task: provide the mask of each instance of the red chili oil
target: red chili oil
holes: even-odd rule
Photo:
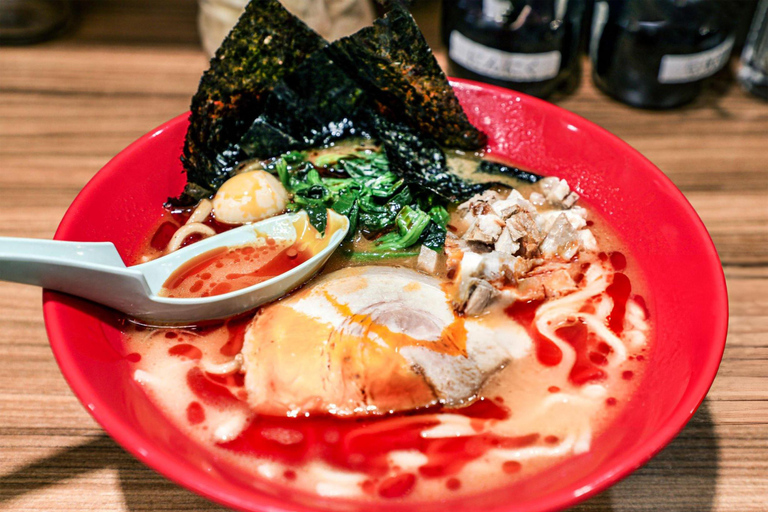
[[[551,340],[540,333],[534,322],[535,315],[539,307],[544,301],[542,300],[534,300],[526,302],[515,302],[505,309],[505,313],[524,327],[533,341],[536,349],[536,355],[540,363],[546,366],[557,366],[562,360],[563,353],[558,346]]]
[[[626,311],[626,306],[631,290],[631,284],[629,279],[625,274],[617,272],[613,277],[613,282],[606,288],[606,292],[613,300],[613,308],[608,318],[608,326],[616,335],[620,335],[624,327],[624,319]]]
[[[187,223],[191,215],[194,211],[196,207],[184,207],[180,208],[167,208],[166,210],[170,215],[173,220],[179,227]],[[212,228],[217,234],[220,233],[225,232],[238,226],[234,224],[223,223],[216,219],[214,212],[212,212],[201,222],[204,224]]]
[[[606,377],[605,372],[598,367],[607,363],[607,359],[602,354],[591,350],[596,343],[596,338],[590,333],[586,324],[580,318],[577,321],[570,325],[559,328],[555,332],[557,336],[569,343],[574,349],[576,356],[575,361],[569,375],[569,380],[577,385],[582,385],[590,382],[602,380]]]
[[[195,207],[177,208],[167,207],[162,218],[154,232],[149,239],[149,248],[161,253],[165,251],[169,243],[175,234],[182,226],[186,224]],[[225,232],[236,227],[236,225],[219,222],[212,212],[201,223],[211,228],[216,234]],[[179,246],[185,247],[204,239],[201,235],[197,234],[193,234],[186,237]]]
[[[196,401],[192,401],[188,406],[186,410],[187,420],[190,425],[194,425],[199,424],[205,421],[205,411],[200,403]]]
[[[225,386],[215,382],[211,379],[198,367],[194,367],[187,372],[187,385],[200,402],[211,406],[224,407],[237,404],[240,400]]]
[[[179,225],[170,221],[166,221],[160,225],[152,237],[150,242],[150,246],[157,251],[161,251],[165,250],[168,244],[177,230],[179,229]]]
[[[252,320],[252,315],[245,314],[227,320],[226,325],[228,332],[228,337],[226,342],[219,350],[222,355],[232,357],[241,352],[244,342],[245,331]]]
[[[162,295],[170,297],[196,298],[219,295],[242,289],[265,281],[282,274],[298,266],[313,256],[308,250],[299,250],[295,245],[287,246],[270,242],[259,247],[249,245],[231,248],[217,248],[206,252],[190,260],[173,272],[163,285]]]
[[[198,348],[193,345],[184,343],[172,346],[168,351],[169,355],[175,356],[184,359],[193,359],[198,360],[202,358],[202,351]]]
[[[568,377],[573,384],[578,385],[604,380],[607,374],[600,368],[608,363],[608,355],[613,351],[611,347],[596,336],[581,319],[575,318],[573,322],[559,328],[555,332],[556,336],[574,347],[576,359]],[[524,327],[533,341],[537,359],[543,366],[557,366],[562,360],[563,354],[559,347],[551,340],[540,333],[534,322],[538,308],[543,303],[542,299],[526,302],[516,302],[505,309],[505,313]],[[608,327],[618,336],[623,330],[627,302],[632,289],[629,278],[624,273],[614,272],[612,283],[607,287],[606,292],[613,300],[613,306],[608,319]],[[613,252],[610,257],[614,266],[625,268],[626,260],[622,254]],[[606,259],[610,258],[606,253],[600,253]]]
[[[612,252],[609,256],[610,261],[613,268],[617,271],[622,271],[626,268],[627,262],[626,256],[620,252]]]
[[[438,407],[402,413],[346,419],[323,414],[311,415],[307,417],[284,417],[257,415],[236,439],[218,445],[238,453],[253,454],[296,467],[312,460],[321,460],[338,469],[365,473],[369,477],[362,486],[364,491],[389,499],[399,498],[410,494],[418,484],[419,479],[454,478],[448,486],[458,490],[460,482],[454,477],[466,464],[480,457],[492,448],[512,449],[547,443],[539,433],[512,437],[486,432],[452,438],[429,438],[421,435],[424,431],[439,425],[438,412],[449,412],[466,416],[475,421],[492,422],[508,418],[510,413],[504,406],[491,399],[479,399],[471,405],[460,409],[445,409]],[[188,384],[199,401],[213,405],[235,404],[239,399],[226,387],[214,381],[211,376],[197,369],[188,372]],[[426,455],[427,462],[414,471],[408,472],[391,467],[388,457],[395,450],[414,450]]]

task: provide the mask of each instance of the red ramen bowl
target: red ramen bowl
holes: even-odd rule
[[[640,267],[652,296],[650,313],[657,341],[651,351],[647,371],[636,392],[613,425],[593,441],[592,449],[521,481],[468,498],[450,498],[434,503],[405,504],[396,502],[359,504],[320,498],[271,482],[247,481],[238,468],[229,465],[179,431],[156,408],[133,379],[118,330],[108,310],[75,298],[46,290],[44,297],[44,313],[51,345],[65,378],[90,413],[117,442],[147,465],[180,484],[219,503],[242,510],[259,511],[357,510],[376,511],[542,511],[566,508],[608,487],[641,466],[660,450],[684,427],[704,398],[714,378],[723,352],[727,325],[727,302],[724,276],[713,243],[695,211],[665,175],[630,146],[594,124],[546,102],[507,90],[457,79],[453,86],[471,121],[490,136],[490,152],[526,168],[567,179],[589,205],[606,219]],[[159,220],[164,200],[181,192],[185,180],[179,160],[188,118],[184,114],[153,130],[116,156],[86,186],[68,210],[56,234],[57,240],[112,241],[127,262]]]

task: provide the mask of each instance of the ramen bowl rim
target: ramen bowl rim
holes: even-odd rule
[[[619,463],[596,472],[588,485],[575,489],[563,489],[521,507],[502,505],[489,510],[497,511],[538,512],[562,509],[587,499],[621,480],[643,465],[666,446],[682,430],[704,400],[715,377],[724,352],[728,322],[728,304],[725,277],[712,240],[703,223],[686,198],[663,172],[628,144],[601,127],[573,113],[542,100],[502,88],[466,80],[452,78],[451,82],[468,91],[482,90],[503,96],[516,95],[537,109],[580,127],[587,127],[595,134],[623,147],[637,165],[642,165],[655,175],[658,185],[685,207],[697,230],[696,237],[705,237],[711,271],[718,267],[716,293],[712,298],[721,314],[716,320],[717,326],[711,338],[713,346],[706,359],[706,367],[700,368],[696,380],[661,428],[648,437],[641,447],[626,455]],[[62,373],[74,393],[93,417],[115,441],[142,462],[175,482],[220,504],[245,510],[274,510],[311,511],[316,509],[295,503],[289,505],[274,497],[244,491],[236,496],[209,482],[198,480],[184,460],[160,456],[145,449],[146,437],[132,428],[107,404],[98,399],[95,389],[96,384],[75,370],[74,354],[66,347],[71,341],[56,322],[54,312],[61,294],[46,290],[43,297],[45,323],[52,350]],[[62,220],[55,237],[62,240],[69,230],[79,203],[101,187],[100,183],[111,173],[121,172],[123,162],[135,152],[141,151],[147,142],[180,123],[186,123],[189,113],[184,113],[166,122],[138,139],[115,156],[89,181],[75,199]],[[254,503],[258,495],[262,501]]]

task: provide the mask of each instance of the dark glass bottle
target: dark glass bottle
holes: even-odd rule
[[[580,69],[578,56],[579,38],[585,0],[443,0],[442,30],[443,41],[448,49],[449,75],[481,81],[509,88],[540,97],[547,97],[559,88],[565,88],[577,79]]]
[[[768,100],[768,0],[761,0],[756,10],[749,34],[741,58],[741,66],[738,76],[740,83],[751,93]]]
[[[70,0],[0,0],[0,45],[18,45],[35,43],[56,36],[69,26],[73,17],[73,10]]]
[[[631,105],[644,108],[670,108],[692,101],[701,92],[704,81],[727,64],[734,42],[733,32],[738,18],[733,16],[727,0],[597,0],[594,7],[590,45],[593,78],[597,86],[609,95]]]

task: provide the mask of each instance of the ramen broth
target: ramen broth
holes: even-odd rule
[[[184,328],[150,328],[130,323],[125,333],[126,357],[150,397],[182,431],[249,474],[321,496],[385,500],[428,500],[475,493],[516,481],[594,447],[594,441],[628,402],[645,369],[649,347],[650,322],[643,285],[634,263],[602,220],[590,212],[588,223],[601,250],[578,255],[580,290],[560,298],[514,303],[503,308],[492,308],[480,319],[487,330],[517,322],[530,339],[531,349],[491,376],[483,385],[478,398],[466,407],[449,408],[438,405],[412,411],[347,418],[305,413],[276,416],[253,413],[241,368],[245,331],[254,316],[253,312],[218,324]],[[322,274],[356,264],[338,250]],[[394,266],[416,267],[416,258],[396,260]],[[449,285],[442,270],[436,273]],[[453,211],[451,224],[459,223]],[[527,197],[525,185],[519,190]],[[394,265],[391,259],[380,264]]]

